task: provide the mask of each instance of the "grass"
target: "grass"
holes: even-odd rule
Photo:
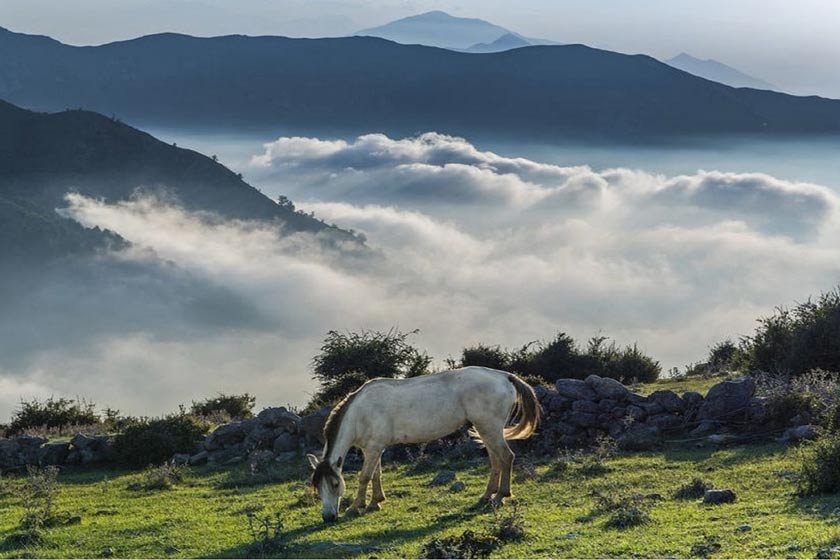
[[[683,376],[672,378],[661,378],[655,382],[637,385],[634,390],[643,395],[648,395],[658,390],[670,390],[680,395],[687,391],[695,391],[705,396],[708,390],[713,386],[732,377],[737,377],[737,375],[727,374],[718,374],[714,375]]]
[[[473,507],[485,484],[488,468],[483,460],[470,463],[434,463],[427,468],[413,469],[404,465],[387,465],[382,479],[389,498],[381,511],[329,525],[321,524],[320,511],[307,497],[300,464],[288,468],[284,482],[232,485],[231,480],[247,480],[245,464],[233,470],[191,469],[180,482],[166,490],[147,491],[129,490],[144,479],[142,472],[90,470],[65,471],[59,476],[60,494],[55,505],[57,513],[81,517],[81,522],[49,528],[39,543],[27,546],[7,537],[17,532],[23,512],[12,488],[0,497],[0,557],[214,557],[243,557],[253,550],[247,515],[272,516],[278,511],[282,519],[285,547],[281,556],[378,556],[417,557],[426,541],[491,528],[494,512]],[[526,531],[525,539],[506,543],[491,554],[495,557],[687,557],[701,549],[712,557],[813,558],[819,550],[840,544],[840,496],[798,498],[794,481],[782,474],[796,470],[802,451],[770,444],[726,449],[668,449],[657,453],[622,455],[605,460],[609,468],[601,474],[586,472],[578,462],[548,477],[551,462],[535,463],[536,475],[514,485]],[[609,527],[610,514],[599,508],[599,498],[605,491],[626,495],[661,495],[652,504],[648,523],[622,529]],[[695,476],[738,493],[737,503],[706,507],[699,501],[674,500],[673,493]],[[459,494],[427,486],[430,479],[442,468],[454,468],[468,488]],[[347,553],[330,543],[351,543],[359,546]],[[348,496],[355,490],[356,474],[348,474]],[[735,530],[748,523],[750,531]],[[8,482],[13,487],[22,481]]]

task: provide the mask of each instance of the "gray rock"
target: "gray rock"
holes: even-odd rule
[[[790,419],[790,425],[795,426],[801,426],[810,424],[812,421],[812,415],[806,411],[802,411]]]
[[[247,436],[241,422],[232,422],[218,427],[205,439],[205,448],[209,451],[214,451],[231,447],[244,441]]]
[[[705,440],[714,445],[723,445],[735,440],[735,436],[728,434],[710,434]]]
[[[617,406],[610,410],[609,415],[612,419],[622,419],[626,417],[627,413],[628,407],[621,406]]]
[[[598,404],[592,401],[581,400],[579,401],[573,401],[571,408],[574,413],[578,413],[599,414],[601,410]]]
[[[728,420],[745,417],[749,403],[755,392],[755,383],[752,378],[746,377],[737,380],[725,381],[714,386],[709,390],[699,411],[699,418],[705,420]]]
[[[543,385],[538,384],[533,387],[536,398],[542,402],[547,402],[552,395],[552,391]]]
[[[457,480],[455,481],[454,481],[450,487],[450,492],[457,493],[464,491],[466,489],[466,485],[463,481]]]
[[[193,455],[189,459],[189,464],[192,466],[196,466],[206,464],[208,460],[209,455],[207,451],[202,451]]]
[[[557,392],[562,396],[575,400],[588,400],[595,401],[598,393],[583,381],[576,379],[558,379],[555,384]]]
[[[0,439],[0,468],[7,469],[20,466],[20,447],[17,441],[13,439]]]
[[[444,470],[437,473],[437,474],[430,483],[430,485],[435,486],[445,485],[451,482],[455,481],[456,477],[455,471],[449,470]]]
[[[664,413],[666,410],[661,404],[654,402],[647,402],[641,403],[638,406],[642,408],[648,416],[651,416]]]
[[[747,524],[746,524],[738,526],[735,530],[737,532],[742,532],[740,533],[750,532],[752,529],[751,525]]]
[[[817,439],[819,433],[817,428],[812,425],[800,425],[802,426],[797,426],[787,429],[783,434],[781,440],[789,442],[794,442]]]
[[[626,415],[632,419],[637,422],[643,421],[647,416],[645,410],[640,407],[635,405],[632,405],[628,407],[627,406]]]
[[[175,453],[172,458],[172,463],[179,465],[184,465],[189,464],[190,459],[190,455],[185,453]]]
[[[284,428],[275,428],[265,425],[257,424],[248,434],[245,440],[246,447],[253,449],[270,449],[280,434],[291,435]]]
[[[683,400],[689,408],[695,408],[699,407],[702,403],[704,399],[703,395],[697,392],[692,391],[688,391],[682,394],[682,398]]]
[[[569,409],[574,401],[573,400],[559,395],[556,395],[551,398],[548,405],[549,411],[556,413],[562,412]]]
[[[274,440],[272,449],[276,454],[293,451],[298,448],[298,441],[296,437],[290,433],[286,432],[283,432]]]
[[[747,415],[750,422],[756,424],[761,424],[768,420],[767,397],[754,397],[748,402]]]
[[[689,432],[690,436],[699,437],[715,433],[720,427],[719,423],[712,421],[703,421],[696,427]]]
[[[628,451],[647,451],[656,449],[661,445],[660,430],[655,427],[638,424],[633,424],[616,441],[618,447],[623,450]]]
[[[710,489],[705,491],[703,499],[703,502],[707,504],[721,504],[734,502],[737,498],[734,491],[727,489]]]
[[[285,463],[293,460],[300,456],[297,451],[290,451],[288,452],[278,453],[275,459],[276,462],[281,463]]]
[[[326,407],[306,416],[301,419],[301,428],[308,442],[321,444],[325,444],[324,433],[324,427],[331,409]]]
[[[661,430],[672,430],[684,427],[684,422],[682,418],[673,414],[665,413],[650,416],[646,421],[646,424],[659,428]]]
[[[276,407],[274,408],[267,408],[261,411],[257,416],[256,420],[261,425],[273,428],[281,428],[291,433],[298,433],[302,420],[298,415],[288,411],[285,407]]]
[[[38,455],[38,464],[42,466],[55,466],[64,464],[70,452],[70,443],[65,442],[59,443],[47,444],[40,448]]]
[[[680,413],[684,411],[686,407],[686,403],[675,392],[668,390],[661,390],[653,392],[649,397],[649,400],[662,406],[667,412],[674,413]]]
[[[601,398],[619,401],[627,400],[632,393],[629,389],[617,380],[607,377],[600,377],[595,375],[591,375],[586,378],[585,383],[591,387]]]
[[[88,447],[95,444],[96,438],[91,437],[80,433],[76,433],[71,440],[70,443],[75,449],[80,450],[86,449]]]
[[[597,404],[599,408],[602,412],[610,412],[615,408],[619,407],[619,402],[615,400],[609,399],[601,399]]]
[[[601,423],[599,420],[598,415],[590,413],[579,412],[581,413],[572,413],[569,417],[567,421],[574,425],[585,428],[590,428],[599,426]]]

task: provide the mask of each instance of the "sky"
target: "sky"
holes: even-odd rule
[[[23,32],[46,34],[72,44],[95,44],[168,30],[199,35],[242,34],[275,34],[293,36],[327,36],[340,35],[437,8],[459,16],[482,18],[526,35],[570,43],[579,43],[629,53],[645,53],[664,60],[685,51],[699,58],[714,58],[794,93],[840,97],[840,35],[836,31],[840,15],[840,3],[835,0],[737,0],[561,0],[364,0],[101,0],[1,0],[0,5],[0,26]]]

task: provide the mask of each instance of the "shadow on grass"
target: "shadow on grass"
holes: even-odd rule
[[[661,455],[668,462],[691,462],[698,463],[714,459],[714,465],[706,465],[717,467],[729,467],[748,462],[765,460],[784,453],[788,450],[785,445],[773,442],[762,442],[760,443],[749,443],[735,444],[723,447],[707,444],[700,448],[674,444],[667,446]]]

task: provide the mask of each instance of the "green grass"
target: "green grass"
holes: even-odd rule
[[[116,557],[241,557],[248,554],[247,511],[282,515],[290,548],[280,555],[312,557],[341,555],[323,543],[331,541],[377,547],[379,552],[360,549],[355,556],[417,557],[423,544],[433,538],[459,534],[466,529],[485,530],[493,518],[492,513],[473,507],[484,486],[487,469],[484,461],[453,464],[437,463],[417,473],[407,465],[387,465],[383,480],[389,498],[381,511],[327,525],[321,523],[318,506],[299,503],[306,495],[302,464],[284,473],[285,482],[252,481],[244,466],[232,470],[194,469],[171,490],[149,491],[128,489],[142,478],[139,473],[113,470],[67,471],[61,475],[57,509],[60,514],[81,516],[81,523],[50,528],[39,546],[23,548],[7,537],[17,531],[22,511],[9,481],[0,500],[0,554],[4,557],[101,557],[108,546]],[[801,451],[772,445],[722,449],[672,449],[654,453],[619,456],[606,462],[607,472],[585,471],[576,463],[557,476],[547,476],[551,463],[536,464],[537,478],[513,484],[526,522],[527,535],[524,541],[506,544],[493,554],[498,557],[689,557],[693,547],[713,540],[721,544],[714,557],[813,557],[820,549],[840,543],[840,496],[801,499],[796,494],[795,484],[778,474],[796,470]],[[622,530],[606,528],[610,513],[596,511],[596,491],[623,494],[659,494],[664,498],[653,503],[650,523]],[[737,503],[708,507],[697,501],[673,500],[672,493],[695,476],[738,492]],[[428,485],[438,468],[455,468],[468,490],[455,494]],[[348,495],[355,490],[356,474],[348,474]],[[738,533],[737,526],[749,524],[753,530]]]
[[[684,376],[673,378],[663,378],[651,383],[641,384],[633,389],[640,394],[648,395],[658,390],[670,390],[680,395],[687,391],[695,391],[703,395],[713,386],[734,376],[734,375],[722,374],[724,375],[694,376]]]

